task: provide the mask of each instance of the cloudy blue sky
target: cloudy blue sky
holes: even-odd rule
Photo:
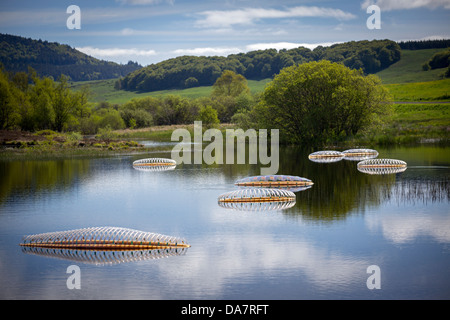
[[[312,48],[318,45],[328,45],[333,43],[367,39],[415,40],[419,39],[450,38],[450,0],[281,0],[277,1],[261,0],[92,0],[58,0],[50,1],[20,0],[10,1],[0,0],[0,32],[67,44],[97,58],[124,63],[130,60],[146,65],[181,55],[221,55],[267,48],[291,48],[303,45]],[[70,15],[66,11],[70,5],[77,5],[81,11],[81,30],[68,29],[66,23]],[[381,29],[369,29],[365,23],[371,15],[366,9],[374,3],[381,9]]]

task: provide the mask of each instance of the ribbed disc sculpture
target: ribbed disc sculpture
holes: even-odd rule
[[[159,158],[146,158],[148,159],[143,159],[137,160],[133,162],[133,167],[138,170],[147,171],[160,171],[171,170],[175,169],[176,165],[176,161],[171,159]]]
[[[379,154],[378,151],[370,149],[350,149],[342,152],[345,156],[344,159],[346,160],[359,161],[376,158]]]
[[[92,227],[90,228],[78,229],[69,231],[53,232],[25,236],[22,243],[20,245],[24,247],[56,248],[61,249],[82,249],[105,250],[131,250],[175,248],[187,248],[191,246],[182,239],[159,234],[118,227]]]
[[[271,202],[295,202],[296,198],[295,194],[290,191],[281,189],[265,188],[251,188],[247,189],[242,189],[229,192],[220,195],[218,199],[219,203],[241,203],[250,202],[254,203]]]
[[[342,160],[345,156],[345,154],[339,151],[329,150],[325,150],[327,151],[318,151],[310,154],[308,157],[311,161],[321,163],[327,163],[336,162]]]
[[[393,159],[370,159],[362,161],[357,164],[357,169],[361,172],[369,174],[390,174],[404,172],[407,168],[407,164],[405,161]]]
[[[235,185],[239,186],[252,187],[271,187],[269,188],[278,187],[288,187],[307,186],[311,186],[314,184],[311,180],[304,178],[295,176],[283,175],[269,175],[265,176],[253,176],[240,179],[235,182]]]

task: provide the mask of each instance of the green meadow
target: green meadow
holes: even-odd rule
[[[392,145],[397,144],[411,144],[429,142],[449,143],[450,139],[450,104],[446,103],[437,104],[429,103],[425,104],[415,103],[413,104],[395,104],[393,113],[390,120],[379,130],[374,135],[365,137],[366,141],[376,144]]]
[[[398,102],[421,101],[450,101],[450,79],[445,79],[437,80],[425,82],[405,83],[395,84],[387,84],[385,85],[389,90],[393,97],[393,100]]]
[[[148,96],[153,96],[178,95],[187,98],[197,98],[210,95],[212,91],[212,87],[201,87],[178,90],[169,90],[140,93],[114,89],[114,80],[101,80],[99,81],[78,82],[71,85],[73,89],[78,90],[85,86],[89,86],[90,98],[90,102],[96,103],[104,101],[114,104],[123,104],[134,98],[140,98]],[[450,79],[441,79],[432,81],[407,83],[385,84],[391,93],[394,101],[406,102],[413,101],[450,101]],[[266,79],[259,81],[249,79],[248,84],[253,94],[262,92],[271,79]]]
[[[90,95],[89,101],[94,103],[103,102],[108,102],[112,104],[123,104],[135,98],[141,98],[149,96],[159,97],[169,95],[177,95],[186,98],[197,98],[211,95],[212,90],[212,86],[190,88],[186,89],[182,89],[166,90],[150,92],[136,92],[114,89],[114,84],[117,79],[111,79],[109,80],[88,81],[82,82],[75,82],[71,83],[71,88],[75,90],[80,90],[84,87],[88,87]],[[252,93],[258,93],[263,91],[267,83],[271,82],[271,79],[265,79],[260,81],[252,80],[248,80],[248,85]]]

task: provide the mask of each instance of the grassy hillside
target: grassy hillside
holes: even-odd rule
[[[402,56],[400,60],[384,70],[376,73],[383,81],[384,84],[395,84],[432,81],[440,79],[445,70],[443,69],[439,69],[424,71],[422,69],[422,65],[429,60],[435,53],[447,50],[448,49],[423,49],[421,50],[402,50]]]

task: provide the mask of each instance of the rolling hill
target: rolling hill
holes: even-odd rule
[[[13,73],[22,72],[27,72],[29,67],[33,68],[39,76],[50,76],[57,80],[61,74],[68,76],[71,81],[82,81],[108,79],[117,78],[125,76],[131,72],[141,68],[139,64],[130,61],[128,64],[123,65],[112,62],[97,59],[87,55],[69,46],[53,42],[38,40],[5,34],[0,34],[0,62],[3,66],[5,70]]]
[[[422,82],[438,80],[444,72],[442,68],[424,71],[421,66],[428,61],[435,53],[444,51],[447,49],[437,48],[432,49],[408,50],[402,50],[402,58],[397,62],[393,64],[388,68],[377,73],[376,74],[382,79],[385,84],[411,83],[418,82]]]
[[[124,90],[146,92],[171,89],[180,89],[213,85],[224,70],[230,70],[242,75],[249,80],[258,80],[270,78],[279,73],[283,68],[306,62],[324,60],[341,63],[352,69],[361,69],[366,73],[374,73],[382,70],[401,59],[401,49],[398,43],[390,40],[364,40],[335,44],[328,47],[319,46],[313,50],[303,47],[287,50],[266,49],[230,55],[226,57],[182,56],[166,60],[159,63],[150,65],[133,72],[117,82],[117,87]]]

